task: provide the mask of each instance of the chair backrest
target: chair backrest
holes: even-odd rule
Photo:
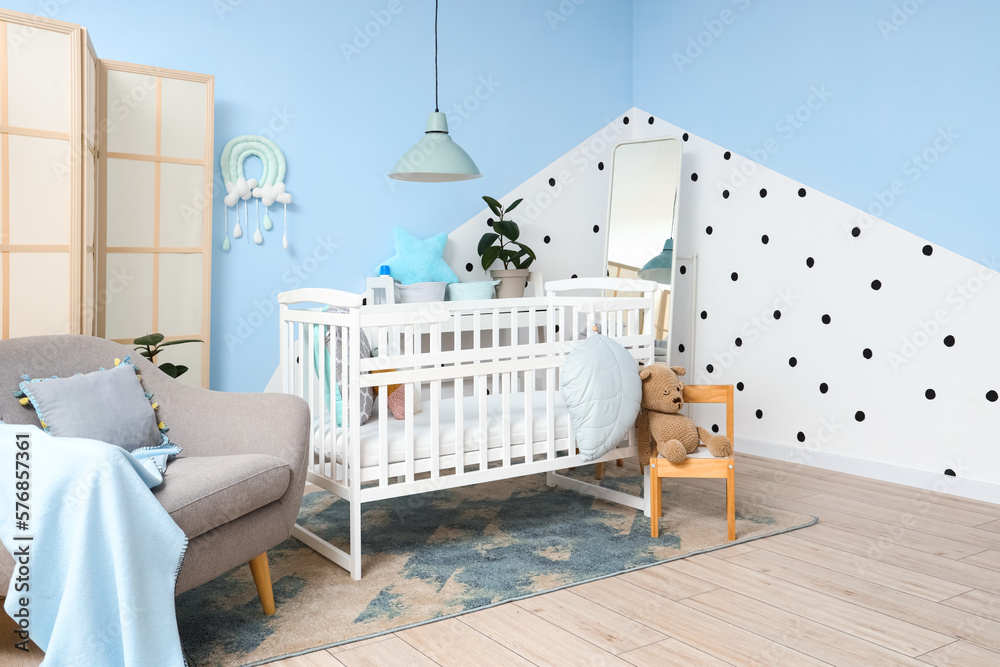
[[[723,403],[727,404],[726,430],[728,439],[735,449],[734,430],[734,385],[685,385],[683,389],[683,400],[687,403]]]

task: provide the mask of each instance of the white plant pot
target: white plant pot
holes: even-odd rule
[[[492,277],[501,281],[497,288],[497,298],[520,298],[524,296],[524,292],[530,275],[529,269],[519,269],[505,270],[496,269],[491,271]]]

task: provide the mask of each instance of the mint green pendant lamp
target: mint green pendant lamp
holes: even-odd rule
[[[667,239],[661,252],[646,263],[638,272],[638,278],[645,280],[652,280],[661,284],[670,284],[672,280],[672,263],[673,243],[673,239]]]
[[[481,173],[473,160],[449,135],[446,115],[438,109],[438,48],[437,44],[438,20],[438,0],[435,0],[435,111],[429,115],[424,136],[399,159],[389,176],[398,180],[418,182],[443,182],[469,180],[482,177]]]

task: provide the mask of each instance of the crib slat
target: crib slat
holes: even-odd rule
[[[492,312],[492,338],[491,342],[492,352],[492,360],[497,361],[501,360],[500,337],[500,310],[495,308]],[[494,373],[492,377],[492,393],[496,395],[499,391],[499,373]]]
[[[481,471],[486,470],[488,462],[488,424],[487,401],[487,375],[476,376],[479,382],[478,392],[479,408],[479,433],[480,457],[479,462]]]
[[[439,413],[441,397],[441,380],[433,380],[430,386],[430,426],[431,448],[431,479],[437,479],[440,474],[440,446]],[[430,345],[432,353],[441,353],[441,324],[433,323],[430,328]],[[440,367],[439,363],[434,367]],[[460,337],[460,332],[456,333]]]
[[[312,341],[313,325],[309,324],[301,327],[300,336],[303,345],[302,358],[301,386],[302,391],[301,395],[308,403],[311,415],[315,414],[314,388],[313,350]],[[309,440],[309,459],[313,464],[314,473],[322,471],[317,466],[315,448],[315,429],[310,427]]]
[[[529,455],[534,453],[533,404],[536,390],[535,381],[536,374],[534,370],[523,372],[523,388],[525,404],[524,410],[525,418],[525,432],[524,441],[528,448],[529,456],[525,459],[526,463],[534,458]],[[528,319],[528,343],[533,348],[537,343],[537,324],[536,309],[532,308],[529,312]]]
[[[547,457],[550,461],[556,458],[555,437],[555,396],[556,370],[550,367],[546,372],[546,427]]]
[[[360,386],[352,386],[360,354],[360,337],[356,342],[352,334],[354,327],[341,325],[338,329],[341,335],[341,378],[340,389],[342,402],[340,435],[339,440],[342,444],[341,464],[339,473],[332,471],[334,477],[338,478],[341,483],[349,485],[351,474],[355,472],[354,468],[360,468],[360,460],[352,460],[353,434],[360,428],[359,419],[355,417],[354,406],[359,403],[360,395]],[[356,344],[358,349],[357,356],[352,356],[352,351]],[[361,374],[357,373],[358,382]]]
[[[502,397],[502,428],[503,466],[509,466],[511,459],[510,451],[511,445],[511,373],[505,373],[501,375],[502,383],[501,389]]]
[[[388,406],[388,392],[387,387],[380,387],[378,401],[379,441],[378,445],[379,453],[379,486],[384,487],[388,485],[388,421],[391,415]],[[389,329],[383,326],[377,328],[376,343],[380,359],[390,356],[391,351],[389,345]]]
[[[406,482],[410,483],[414,481],[414,457],[415,453],[414,432],[414,418],[415,384],[406,384],[404,390],[405,402],[405,415],[404,419],[405,431],[405,446]],[[404,332],[404,354],[412,354],[414,346],[414,329],[413,325],[406,325]]]
[[[317,380],[318,388],[317,397],[319,410],[313,414],[318,418],[319,458],[321,474],[326,475],[327,447],[328,440],[326,422],[328,412],[326,372],[325,372],[328,356],[325,336],[329,329],[329,325],[311,325],[314,329],[313,333],[318,337],[317,354],[317,360],[318,376]],[[335,419],[331,419],[331,430],[336,438],[336,428]]]
[[[455,396],[455,445],[456,459],[459,463],[455,467],[455,475],[464,473],[465,448],[464,397],[464,378],[458,378],[453,383],[453,392]]]

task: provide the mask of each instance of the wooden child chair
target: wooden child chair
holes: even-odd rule
[[[727,458],[717,458],[711,455],[703,444],[680,464],[675,464],[664,458],[654,457],[650,458],[651,528],[651,537],[658,537],[659,529],[659,521],[662,511],[662,496],[661,477],[713,478],[726,478],[726,489],[728,532],[728,541],[735,541],[735,487],[734,464],[735,451],[734,428],[734,392],[733,385],[685,385],[683,389],[683,399],[685,403],[726,403],[727,407],[727,437],[734,447],[734,454]]]

